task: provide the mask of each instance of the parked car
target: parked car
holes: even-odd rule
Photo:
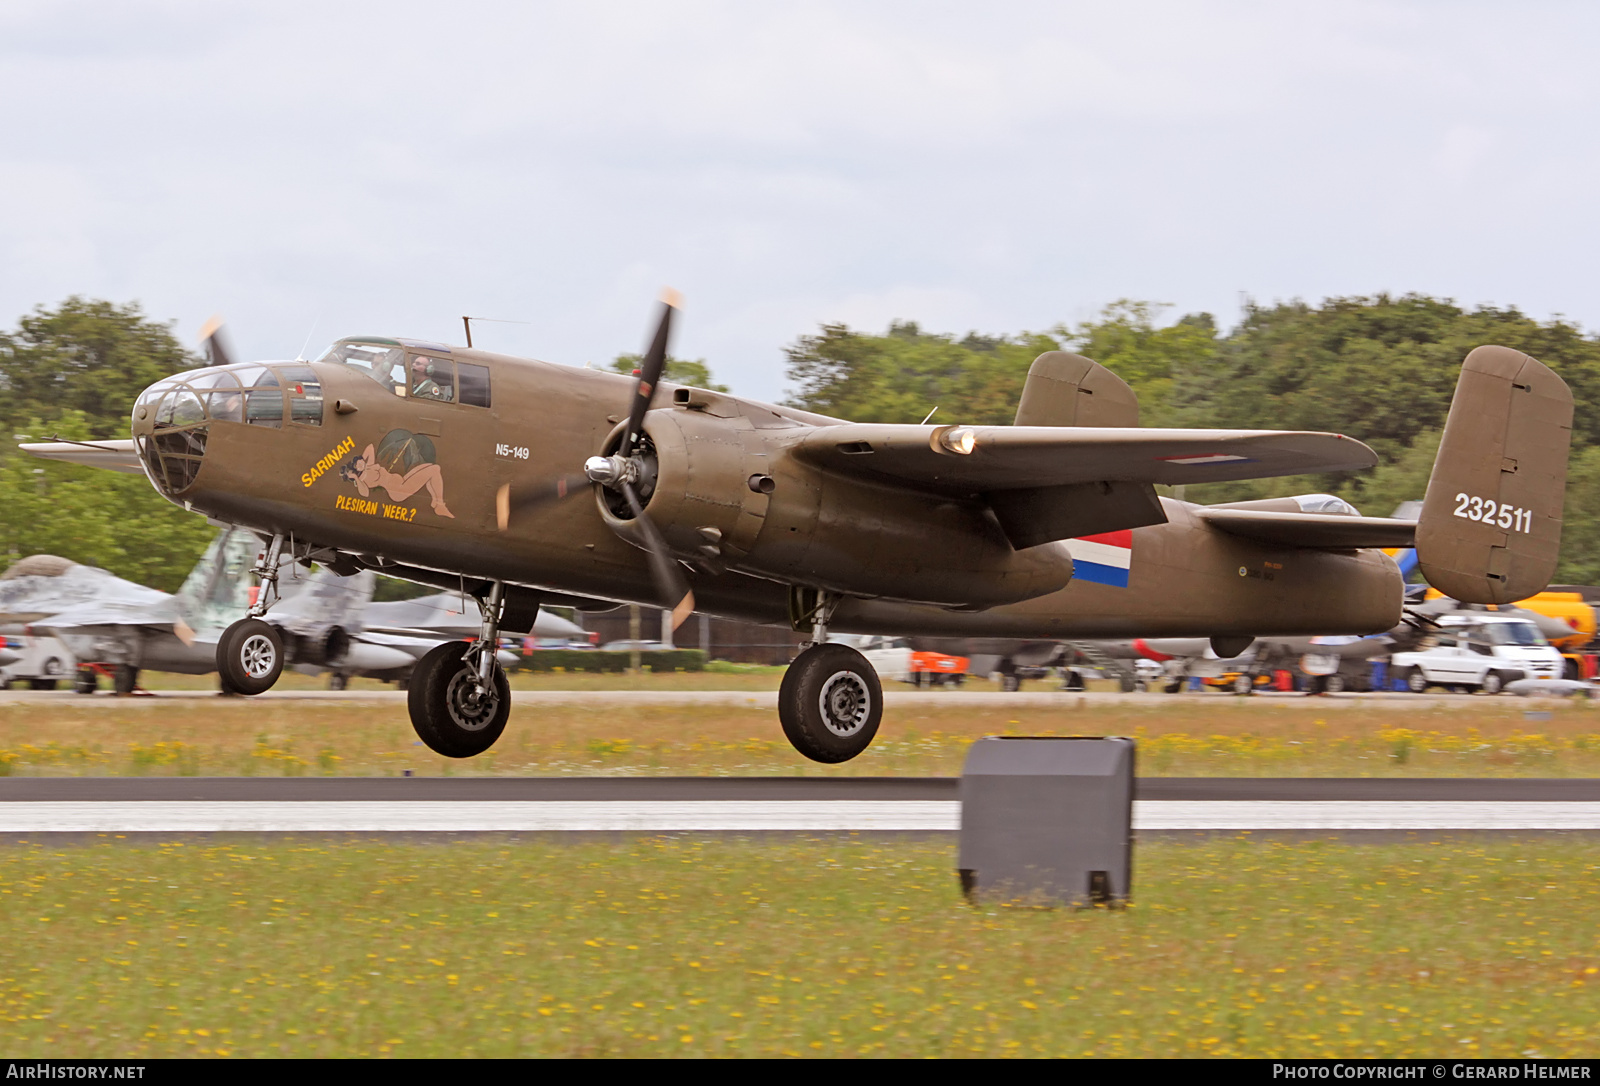
[[[1416,694],[1438,686],[1498,693],[1509,683],[1522,678],[1553,679],[1562,677],[1564,661],[1560,651],[1551,646],[1535,624],[1525,618],[1481,612],[1442,614],[1437,633],[1425,639],[1420,650],[1393,654],[1391,672]]]
[[[637,650],[641,652],[664,651],[669,647],[658,641],[634,640],[620,640],[607,643],[601,647],[601,651],[628,652]]]

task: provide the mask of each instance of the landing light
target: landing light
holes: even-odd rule
[[[974,450],[976,443],[976,434],[973,429],[965,427],[957,427],[941,434],[939,439],[944,448],[953,453],[964,455],[970,454]]]

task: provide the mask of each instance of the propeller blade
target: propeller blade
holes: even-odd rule
[[[666,362],[672,315],[681,305],[681,294],[669,288],[662,293],[662,312],[652,341],[641,362],[630,409],[628,422],[620,448],[624,456],[631,452],[634,437],[642,432],[642,419],[652,402]]]
[[[200,338],[200,346],[209,366],[220,366],[231,365],[235,360],[232,353],[228,348],[222,331],[223,324],[219,316],[212,316],[201,329]]]
[[[550,503],[561,500],[582,488],[592,485],[586,476],[579,474],[567,474],[553,481],[546,481],[535,486],[522,489],[513,497],[511,484],[502,484],[496,492],[496,513],[498,530],[504,531],[508,528],[513,514],[525,513]]]
[[[644,512],[633,486],[627,482],[621,482],[621,488],[646,539],[652,574],[658,592],[671,612],[674,632],[693,613],[695,606],[693,594],[678,564],[672,559],[662,536]]]

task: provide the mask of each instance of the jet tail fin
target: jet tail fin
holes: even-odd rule
[[[1430,585],[1462,602],[1503,604],[1523,599],[1545,589],[1558,561],[1565,484],[1573,415],[1573,397],[1565,382],[1545,365],[1520,352],[1494,345],[1473,349],[1464,362],[1416,529],[1417,562]]]

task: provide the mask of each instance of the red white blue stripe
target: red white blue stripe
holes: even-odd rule
[[[1128,587],[1132,552],[1132,530],[1125,530],[1065,540],[1074,563],[1074,579],[1124,588]]]

